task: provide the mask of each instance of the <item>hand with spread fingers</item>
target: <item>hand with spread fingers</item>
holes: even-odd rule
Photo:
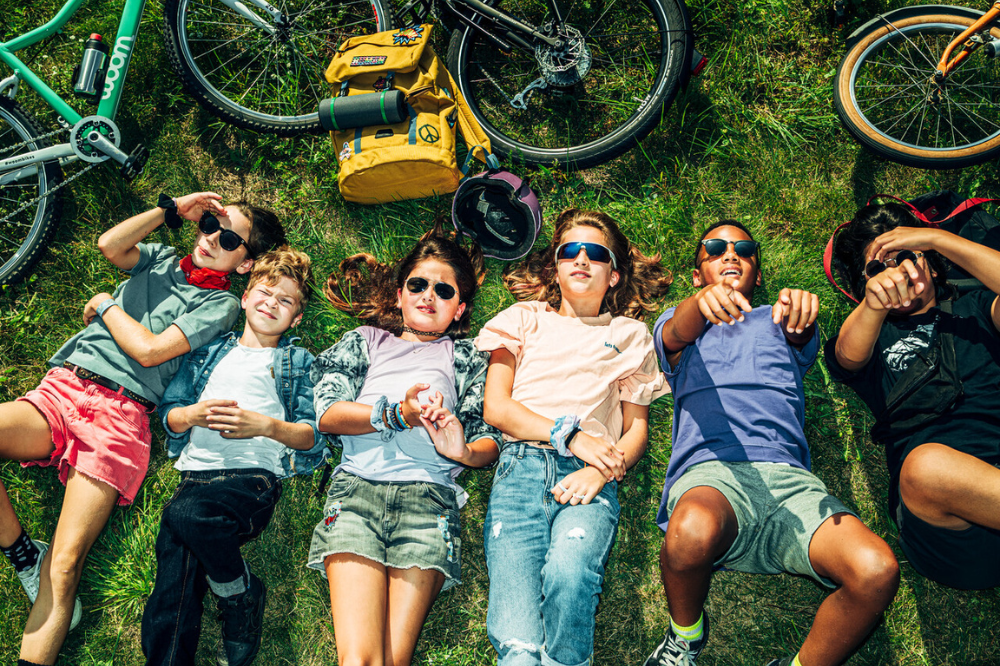
[[[696,301],[699,311],[704,318],[711,323],[717,325],[727,324],[732,325],[736,322],[745,320],[743,313],[751,312],[752,306],[746,297],[736,289],[739,280],[732,279],[718,282],[702,288],[695,296]]]
[[[550,490],[558,503],[562,504],[588,504],[600,493],[607,481],[603,474],[593,467],[587,467],[569,474],[562,479]]]

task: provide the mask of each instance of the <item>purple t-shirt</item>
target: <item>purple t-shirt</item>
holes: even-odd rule
[[[670,308],[659,317],[654,328],[654,345],[674,398],[672,448],[657,523],[665,531],[667,526],[666,503],[670,488],[691,465],[712,460],[785,463],[806,470],[810,469],[810,455],[804,433],[805,406],[803,377],[816,359],[818,344],[815,334],[801,351],[789,344],[778,326],[773,323],[771,305],[756,307],[734,326],[708,324],[700,337],[684,349],[676,367],[671,370],[662,343],[662,327],[673,315],[675,308]]]

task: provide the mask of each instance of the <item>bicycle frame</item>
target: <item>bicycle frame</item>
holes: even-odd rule
[[[952,41],[945,50],[942,55],[938,66],[935,75],[939,82],[950,74],[981,44],[973,41],[967,41],[972,35],[976,34],[1000,16],[1000,0],[992,5],[991,9],[971,26]],[[951,55],[956,48],[964,43],[965,49],[952,59]]]
[[[0,44],[0,60],[14,71],[13,75],[0,81],[0,94],[6,94],[7,88],[13,88],[13,97],[20,81],[24,81],[41,96],[46,103],[61,116],[70,127],[77,125],[84,117],[65,101],[28,66],[14,54],[60,32],[69,20],[74,16],[85,0],[67,0],[57,14],[45,24],[9,41]],[[114,43],[110,49],[104,86],[95,115],[114,121],[117,114],[129,66],[138,37],[140,22],[148,0],[126,0],[122,13]],[[38,169],[35,165],[55,159],[71,161],[76,159],[76,151],[68,142],[0,161],[0,186],[35,174]],[[252,5],[277,19],[281,17],[280,11],[264,0],[222,0],[227,5],[259,27],[273,31],[271,24],[261,19],[248,5]]]

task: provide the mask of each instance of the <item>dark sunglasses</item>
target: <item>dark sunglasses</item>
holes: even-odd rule
[[[610,263],[612,268],[617,268],[616,259],[612,251],[608,248],[600,244],[587,242],[567,242],[558,246],[556,250],[556,260],[572,260],[576,258],[582,250],[586,251],[587,256],[590,261],[601,263]]]
[[[220,246],[225,250],[231,252],[237,250],[241,245],[245,246],[248,256],[252,259],[256,259],[255,253],[251,249],[248,243],[238,234],[232,230],[223,228],[217,217],[206,211],[202,216],[199,222],[199,228],[202,233],[206,235],[211,235],[221,230],[219,241]]]
[[[892,266],[897,267],[907,260],[909,260],[915,265],[918,258],[924,256],[922,252],[915,252],[908,250],[901,250],[895,256],[884,261],[874,260],[868,262],[865,267],[865,276],[869,279],[885,271],[887,267]]]
[[[427,290],[430,285],[430,281],[422,277],[410,277],[405,284],[407,289],[410,293],[419,294]],[[436,282],[433,286],[433,290],[436,295],[443,300],[451,300],[456,294],[456,288],[449,284],[444,282]]]
[[[730,241],[719,238],[713,239],[705,239],[700,241],[709,257],[717,257],[722,255],[726,252],[728,245],[732,244],[737,255],[742,258],[750,258],[755,256],[760,244],[752,240],[746,240]]]

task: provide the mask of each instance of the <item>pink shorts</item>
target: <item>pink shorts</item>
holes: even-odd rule
[[[67,368],[54,368],[47,373],[38,387],[17,400],[31,403],[47,420],[55,449],[49,459],[23,462],[22,466],[58,466],[60,481],[65,484],[71,467],[91,478],[105,483],[119,492],[118,505],[128,505],[134,501],[148,468],[151,439],[148,414],[139,404],[106,388],[80,378]]]

